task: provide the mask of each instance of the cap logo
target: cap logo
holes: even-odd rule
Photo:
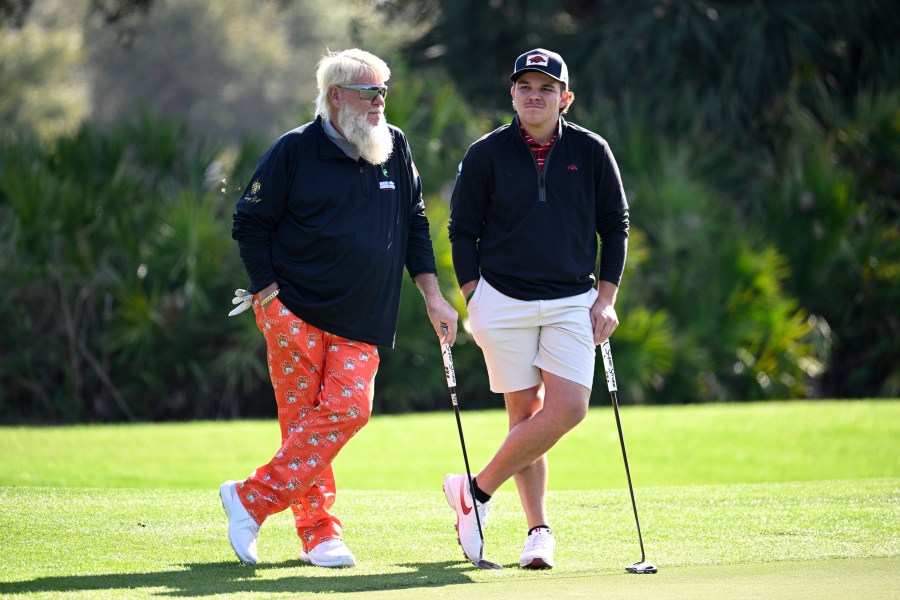
[[[549,56],[544,54],[531,54],[526,57],[526,65],[532,66],[535,65],[540,65],[547,66],[549,62]]]

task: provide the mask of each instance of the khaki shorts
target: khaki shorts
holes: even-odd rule
[[[491,391],[497,393],[513,392],[534,387],[542,382],[541,372],[546,371],[592,389],[596,348],[590,316],[590,308],[599,293],[594,288],[580,295],[551,300],[521,301],[501,294],[482,277],[468,305],[469,323],[474,339],[483,352],[488,371]]]

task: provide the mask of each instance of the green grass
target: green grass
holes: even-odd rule
[[[894,401],[801,402],[653,407],[621,407],[620,414],[636,486],[654,486],[861,479],[900,476],[900,402]],[[0,467],[0,486],[214,489],[225,479],[244,477],[271,457],[281,441],[274,420],[139,425],[32,428],[0,427]],[[375,418],[342,452],[334,463],[340,488],[358,490],[436,490],[446,472],[463,469],[455,418],[449,406],[447,412]],[[555,490],[621,489],[626,483],[612,408],[591,409],[588,418],[551,451],[551,488]],[[474,471],[484,464],[506,435],[506,416],[502,411],[462,412],[468,454]],[[511,482],[501,489],[513,490]]]
[[[361,564],[356,569],[332,571],[304,566],[297,560],[299,545],[288,513],[273,516],[261,530],[259,566],[240,566],[228,545],[216,488],[223,479],[243,477],[275,451],[279,439],[274,421],[50,428],[0,428],[0,596],[105,597],[306,596],[352,594],[352,598],[512,597],[729,597],[888,598],[900,596],[900,401],[805,402],[621,409],[648,557],[662,569],[657,576],[626,576],[621,568],[640,558],[612,409],[592,409],[589,419],[552,451],[549,509],[558,540],[557,569],[533,574],[515,568],[525,526],[513,486],[499,490],[488,531],[488,556],[509,568],[482,573],[463,560],[452,531],[452,515],[439,490],[444,472],[461,470],[462,461],[453,413],[376,417],[347,447],[334,464],[339,486],[336,510],[345,524],[345,537]],[[471,463],[476,470],[503,437],[506,419],[502,411],[462,412]]]

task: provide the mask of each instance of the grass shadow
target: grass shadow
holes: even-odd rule
[[[472,564],[455,561],[432,563],[423,562],[396,565],[411,570],[398,573],[378,573],[354,574],[354,569],[330,570],[327,577],[322,577],[322,569],[296,560],[249,566],[236,562],[194,563],[179,565],[183,569],[154,572],[56,576],[13,582],[0,582],[0,597],[22,594],[152,589],[163,588],[156,593],[161,596],[187,597],[226,594],[271,593],[316,593],[357,592],[449,585],[472,582],[466,573],[476,569]],[[283,570],[283,574],[259,576],[256,571]]]

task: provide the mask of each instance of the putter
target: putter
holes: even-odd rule
[[[601,351],[604,363],[608,389],[610,393],[611,400],[614,411],[618,432],[627,477],[639,540],[641,552],[641,561],[625,568],[627,572],[637,574],[653,574],[658,572],[658,568],[646,560],[641,531],[633,488],[618,408],[617,395],[617,388],[609,339],[601,345]]]
[[[474,504],[474,489],[465,444],[458,403],[455,373],[449,344],[444,343],[442,338],[441,346],[446,378],[454,410],[465,464],[467,479]],[[502,565],[490,561],[483,558],[484,548],[484,539],[482,526],[477,508],[475,513],[481,544],[478,561],[471,561],[474,565],[483,570],[494,569],[502,569]],[[441,325],[445,338],[448,332],[446,325]]]

